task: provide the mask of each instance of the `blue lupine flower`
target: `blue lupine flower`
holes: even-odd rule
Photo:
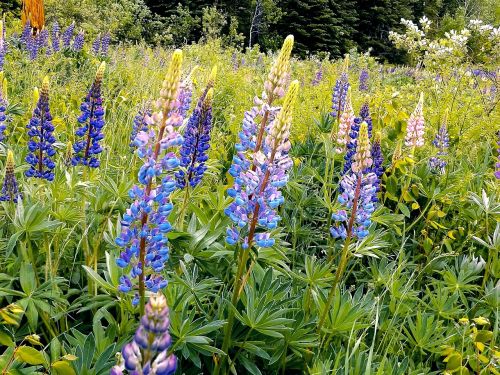
[[[167,355],[172,342],[169,332],[170,321],[169,317],[170,313],[165,297],[160,294],[151,296],[145,308],[145,314],[141,317],[140,324],[136,331],[132,341],[124,346],[121,353],[121,359],[120,363],[111,369],[111,375],[138,374],[173,375],[177,367],[177,358],[174,354]]]
[[[360,127],[357,144],[351,167],[351,171],[343,176],[341,182],[341,193],[338,198],[339,203],[345,208],[333,214],[332,217],[335,223],[330,229],[332,237],[345,240],[353,238],[361,239],[365,237],[369,234],[368,229],[371,223],[371,215],[375,209],[374,197],[376,193],[376,175],[371,170],[373,163],[371,156],[371,148],[368,136],[367,125],[364,121]]]
[[[80,164],[94,168],[99,167],[100,162],[97,156],[103,151],[99,143],[104,137],[102,130],[105,124],[104,117],[104,110],[102,106],[101,86],[106,62],[102,62],[97,72],[96,77],[84,101],[81,105],[81,116],[77,119],[81,126],[76,130],[76,136],[82,139],[74,143],[73,148],[75,153],[72,159],[72,164],[75,166]]]
[[[68,26],[65,30],[62,35],[62,44],[64,48],[69,49],[71,46],[71,40],[72,42],[75,27],[75,23],[74,22]]]
[[[101,34],[97,35],[92,44],[91,51],[91,52],[94,56],[98,56],[101,46]]]
[[[49,98],[49,82],[46,76],[43,82],[42,89],[31,119],[27,126],[30,139],[28,143],[28,153],[26,157],[26,161],[31,167],[24,173],[28,177],[33,177],[45,179],[49,181],[53,181],[54,177],[53,169],[55,168],[55,164],[52,158],[56,152],[53,146],[55,139],[53,135],[54,127],[52,123],[52,117],[50,113]]]
[[[360,110],[359,117],[355,118],[350,130],[349,136],[350,140],[347,144],[347,150],[343,160],[345,160],[342,175],[345,175],[346,173],[350,173],[353,158],[356,152],[358,134],[360,127],[361,123],[366,122],[368,134],[369,138],[371,138],[372,126],[372,122],[369,110],[369,107],[367,103],[364,103]]]
[[[28,20],[24,26],[20,38],[21,43],[27,46],[27,45],[29,41],[32,37],[32,31],[30,21]]]
[[[364,69],[360,72],[359,81],[359,90],[362,91],[368,91],[368,84],[369,74],[367,70],[365,69]]]
[[[2,89],[3,81],[3,73],[1,73],[0,76],[0,142],[4,141],[5,139],[5,131],[7,127],[7,123],[9,119],[7,116],[6,112],[8,103],[6,99]]]
[[[380,140],[377,138],[372,145],[371,154],[373,161],[372,167],[371,167],[370,171],[375,174],[376,178],[374,184],[377,194],[380,190],[380,186],[381,178],[385,171],[385,169],[383,166],[383,156],[381,148]],[[373,202],[378,202],[378,198],[375,194],[372,199]]]
[[[155,122],[152,119],[152,112],[147,102],[134,118],[133,123],[133,127],[130,138],[130,143],[129,145],[133,153],[134,149],[135,151],[136,145],[135,141],[139,132],[144,132],[149,133],[149,126]]]
[[[233,158],[233,163],[228,172],[234,177],[234,186],[228,190],[228,195],[234,200],[225,210],[226,215],[233,221],[233,226],[227,229],[226,243],[233,245],[241,242],[243,250],[248,248],[254,244],[261,247],[270,247],[274,245],[274,240],[270,238],[269,231],[275,229],[281,219],[276,210],[285,201],[280,189],[284,187],[288,180],[287,173],[293,165],[289,152],[291,145],[289,141],[289,137],[293,103],[297,95],[299,85],[298,81],[294,81],[290,86],[281,109],[270,106],[259,98],[253,100],[256,104],[251,110],[246,112],[243,122],[242,130],[239,135],[240,143],[236,144],[236,153]],[[268,111],[270,122],[264,129],[267,135],[260,151],[254,152],[257,144],[257,119],[262,117]]]
[[[53,24],[51,35],[51,41],[52,49],[54,52],[58,52],[60,49],[60,27],[57,21],[56,20]]]
[[[138,155],[144,162],[138,173],[138,180],[140,184],[135,186],[129,191],[129,195],[133,202],[123,216],[121,223],[122,231],[115,241],[123,250],[116,261],[117,265],[122,268],[129,268],[128,274],[123,276],[119,289],[123,291],[132,290],[132,279],[139,278],[141,301],[144,297],[144,286],[154,292],[166,287],[168,282],[161,274],[169,257],[168,234],[172,229],[168,219],[173,207],[170,196],[177,188],[172,172],[179,166],[179,160],[175,154],[169,150],[173,147],[181,145],[184,140],[177,130],[183,121],[180,108],[179,92],[182,56],[182,52],[178,49],[174,54],[160,93],[160,98],[157,103],[160,111],[151,117],[155,124],[146,131],[139,131],[135,139]],[[138,302],[136,297],[133,302]]]
[[[332,110],[331,114],[334,119],[339,119],[341,115],[344,110],[347,95],[350,85],[348,81],[348,76],[346,72],[343,72],[337,80],[334,89],[332,99]]]
[[[111,39],[111,35],[108,31],[102,38],[101,47],[101,53],[100,53],[102,57],[106,57],[108,54],[109,46]]]
[[[445,122],[440,128],[435,138],[432,143],[434,147],[436,147],[438,151],[436,156],[432,156],[429,160],[429,166],[432,171],[439,174],[444,174],[447,163],[444,159],[447,154],[447,150],[449,146],[449,137],[446,124]]]
[[[0,194],[0,201],[10,201],[16,203],[22,197],[19,191],[18,184],[15,176],[14,169],[15,168],[13,152],[9,149],[7,157],[5,168],[5,173],[4,180]]]
[[[79,52],[82,51],[84,44],[84,33],[85,32],[81,31],[75,36],[73,44],[73,49],[75,52]]]
[[[179,188],[184,188],[187,181],[191,187],[197,186],[201,180],[207,168],[205,163],[208,159],[207,152],[210,146],[210,133],[212,125],[212,107],[213,89],[210,89],[206,94],[201,96],[196,107],[188,121],[184,134],[184,141],[180,150],[181,164],[182,169],[176,173],[177,184]]]
[[[317,72],[316,70],[315,76],[312,82],[313,87],[314,86],[317,86],[321,81],[323,77],[323,68],[321,64],[319,65]]]
[[[4,25],[2,20],[0,20],[0,27],[1,31],[0,40],[0,71],[3,71],[3,68],[5,60],[5,56],[7,52],[7,43],[6,43],[4,31],[5,31],[5,25]]]

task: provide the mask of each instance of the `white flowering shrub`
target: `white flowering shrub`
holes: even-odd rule
[[[466,62],[481,63],[489,65],[497,65],[500,53],[500,28],[487,24],[480,20],[470,20],[468,27],[458,30],[450,30],[441,37],[432,38],[430,33],[431,27],[431,21],[425,16],[419,20],[419,25],[410,20],[401,19],[401,23],[405,26],[405,33],[390,31],[389,38],[397,48],[406,50],[412,61],[418,65],[424,64],[429,67],[447,65],[451,66]]]

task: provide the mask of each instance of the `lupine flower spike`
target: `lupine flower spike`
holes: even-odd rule
[[[102,106],[101,86],[106,65],[103,61],[99,67],[96,74],[95,79],[86,97],[80,107],[81,114],[77,121],[81,126],[76,130],[76,136],[82,139],[75,142],[73,146],[75,154],[72,159],[73,166],[80,165],[78,164],[95,168],[99,167],[100,162],[97,156],[103,151],[99,143],[104,137],[102,130],[105,124],[104,117],[104,110]]]
[[[332,217],[335,223],[330,230],[333,237],[345,239],[356,238],[362,239],[368,235],[368,228],[371,223],[370,218],[374,210],[373,198],[376,193],[376,188],[374,184],[376,180],[376,175],[371,172],[373,161],[371,154],[371,148],[368,136],[367,124],[363,122],[360,128],[356,151],[352,165],[351,172],[344,175],[341,182],[343,192],[339,195],[338,200],[345,208],[333,214]]]
[[[13,153],[11,150],[8,150],[6,163],[5,166],[5,171],[4,180],[0,194],[0,201],[8,201],[12,202],[17,203],[21,196],[19,191],[18,184],[14,172],[15,165]]]
[[[340,76],[337,80],[334,88],[332,100],[332,110],[331,114],[334,119],[340,120],[340,117],[343,112],[345,108],[346,99],[348,90],[350,86],[348,79],[349,55],[347,55],[344,62]]]
[[[496,165],[495,166],[496,171],[495,172],[494,174],[497,179],[500,179],[500,131],[498,132],[497,133],[498,139],[497,144],[498,148],[497,149],[498,156]]]
[[[54,128],[50,111],[49,98],[49,82],[48,77],[44,77],[41,91],[39,95],[37,90],[35,90],[35,97],[37,103],[33,113],[32,117],[27,126],[30,139],[28,143],[28,154],[25,161],[31,166],[25,173],[27,177],[33,177],[45,179],[49,181],[53,181],[54,177],[53,169],[55,168],[55,164],[52,158],[56,152],[53,146],[55,142],[55,138],[53,134]]]
[[[169,310],[166,299],[163,295],[159,293],[151,296],[145,308],[145,312],[140,321],[140,325],[136,331],[132,341],[124,346],[121,353],[121,359],[120,363],[111,369],[110,375],[136,374],[165,375],[171,375],[175,373],[177,366],[177,359],[175,355],[167,353],[171,346],[172,341],[169,331],[170,322],[169,315]]]
[[[116,262],[119,267],[128,269],[128,273],[120,278],[119,291],[128,292],[133,289],[132,279],[139,278],[139,299],[142,313],[145,303],[145,288],[155,292],[167,286],[167,282],[161,273],[169,256],[168,233],[173,228],[167,219],[173,208],[169,195],[176,189],[176,182],[172,173],[179,165],[179,159],[172,151],[172,147],[182,145],[183,139],[176,129],[183,123],[180,108],[179,94],[181,71],[182,51],[176,50],[173,56],[160,92],[160,97],[156,103],[159,111],[152,115],[153,124],[147,132],[139,131],[135,140],[138,156],[145,161],[138,174],[139,185],[134,186],[130,191],[129,195],[133,201],[130,207],[125,213],[121,222],[122,230],[120,235],[116,240],[116,244],[124,248]],[[134,298],[134,303],[138,303],[138,298]]]
[[[381,148],[380,137],[381,139],[379,132],[375,137],[371,150],[371,154],[373,161],[373,163],[370,170],[375,174],[376,178],[374,182],[374,186],[376,187],[376,193],[380,192],[380,188],[381,178],[385,171],[385,169],[383,166],[383,161],[384,161],[382,152]],[[378,202],[378,197],[374,194],[372,198],[372,202]]]
[[[5,131],[7,128],[7,124],[9,120],[6,113],[8,104],[7,97],[7,81],[4,77],[3,71],[0,71],[0,142],[3,142],[5,139]]]
[[[75,27],[75,23],[73,21],[73,23],[69,25],[63,33],[62,36],[62,41],[63,47],[69,49],[71,46],[71,40],[72,42]]]
[[[360,72],[359,81],[359,90],[362,91],[368,91],[368,86],[369,74],[367,70],[365,69],[364,69]]]
[[[317,71],[316,70],[315,76],[312,82],[312,85],[315,86],[319,85],[323,77],[323,68],[321,64],[320,64]]]
[[[243,249],[250,248],[254,243],[260,247],[271,247],[275,244],[269,232],[277,227],[280,218],[275,210],[285,201],[279,189],[286,185],[288,179],[287,172],[293,164],[288,154],[291,145],[289,139],[290,128],[293,105],[297,95],[299,85],[298,81],[294,81],[290,86],[282,107],[267,129],[267,133],[262,150],[253,154],[251,146],[255,143],[255,135],[244,131],[240,133],[240,143],[236,145],[237,153],[234,157],[229,173],[236,179],[234,185],[227,193],[235,200],[224,211],[235,224],[227,230],[226,242],[232,245],[241,242]],[[247,113],[243,126],[248,128],[249,122],[255,127],[254,119]],[[253,111],[257,112],[259,107],[254,107]]]
[[[152,118],[152,113],[149,101],[142,106],[142,107],[134,118],[133,122],[133,126],[130,138],[130,144],[131,152],[134,152],[137,147],[135,141],[137,136],[140,131],[148,133],[149,131],[149,126],[153,124],[154,122]]]
[[[192,187],[198,186],[207,168],[205,162],[208,160],[207,151],[209,149],[210,135],[212,124],[212,111],[213,89],[210,87],[200,98],[186,126],[184,134],[184,141],[180,150],[181,164],[182,169],[176,173],[177,184],[179,188],[184,188],[187,183]],[[213,87],[213,79],[210,79],[208,85]]]
[[[58,23],[56,20],[53,25],[51,35],[51,43],[53,52],[58,52],[60,49],[60,28]]]
[[[352,104],[351,98],[350,89],[346,97],[346,101],[344,110],[340,118],[339,126],[338,131],[336,138],[337,147],[336,152],[340,154],[346,151],[346,146],[350,141],[350,137],[351,129],[354,124],[355,116]]]
[[[424,145],[424,127],[423,104],[423,92],[420,95],[419,101],[414,111],[410,116],[407,123],[407,127],[405,141],[405,146],[413,148],[420,147]]]
[[[445,159],[449,145],[449,137],[447,127],[448,110],[446,110],[443,122],[436,135],[432,143],[437,150],[437,154],[429,159],[429,166],[432,172],[440,174],[444,174],[447,163]]]
[[[99,33],[92,43],[91,52],[94,56],[98,56],[101,46],[101,36]]]
[[[79,52],[82,51],[84,44],[84,33],[85,32],[81,31],[74,37],[73,47],[72,47],[75,52]]]
[[[368,137],[371,138],[372,126],[372,122],[369,109],[368,103],[365,102],[360,109],[359,116],[355,118],[350,128],[347,145],[347,150],[343,160],[345,160],[343,169],[342,174],[350,173],[354,155],[355,155],[357,147],[357,141],[358,135],[360,128],[361,123],[365,122],[367,125]],[[342,191],[342,186],[340,188]]]
[[[3,68],[5,60],[5,56],[7,52],[7,44],[5,38],[5,32],[4,34],[5,28],[4,21],[0,19],[0,71],[3,71]]]

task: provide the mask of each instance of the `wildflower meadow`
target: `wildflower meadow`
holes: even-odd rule
[[[78,19],[40,23],[40,13],[28,13],[23,19],[8,18],[0,24],[0,373],[73,375],[272,374],[416,375],[421,374],[500,374],[500,42],[499,28],[474,18],[465,27],[436,36],[426,16],[416,22],[402,19],[403,31],[390,31],[391,44],[408,55],[407,65],[389,65],[366,51],[353,50],[338,59],[319,54],[295,55],[296,37],[283,35],[275,50],[264,51],[257,45],[239,50],[217,36],[173,46],[121,41],[106,28],[93,33],[80,26]]]

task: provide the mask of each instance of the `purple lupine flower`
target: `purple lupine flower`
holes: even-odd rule
[[[111,39],[111,34],[108,32],[103,35],[101,45],[101,50],[100,55],[103,57],[107,57],[110,43]]]
[[[84,33],[85,32],[81,31],[75,36],[74,40],[73,45],[72,47],[73,51],[78,52],[82,51],[84,44]]]
[[[184,169],[180,169],[176,174],[177,184],[179,188],[184,188],[187,182],[193,188],[199,184],[207,168],[205,163],[208,159],[207,151],[210,146],[210,134],[212,126],[212,109],[213,89],[211,88],[201,96],[186,126],[184,134],[184,141],[180,150],[181,161],[180,166]]]
[[[498,139],[497,144],[498,148],[497,149],[498,156],[496,165],[495,166],[496,170],[494,174],[497,179],[500,179],[500,131],[498,132],[497,133]]]
[[[60,49],[60,27],[57,21],[56,20],[53,24],[51,35],[51,43],[53,52],[58,52]]]
[[[315,86],[319,85],[323,77],[323,68],[321,64],[320,64],[315,74],[315,76],[312,82],[312,85]]]
[[[440,174],[444,174],[447,163],[445,159],[449,145],[449,138],[446,121],[447,117],[447,113],[445,116],[445,120],[441,126],[432,143],[437,150],[437,154],[429,159],[429,166],[432,172]]]
[[[101,34],[97,35],[92,44],[91,51],[91,52],[94,56],[98,56],[101,46]]]
[[[190,108],[192,99],[193,87],[191,77],[189,77],[183,81],[180,86],[179,93],[179,99],[180,103],[179,108],[179,113],[181,117],[185,118]]]
[[[364,103],[360,110],[359,117],[355,118],[351,126],[349,134],[349,141],[347,144],[347,150],[343,160],[345,160],[342,175],[350,173],[352,164],[353,158],[356,152],[357,146],[357,140],[360,126],[364,121],[367,125],[367,129],[369,138],[371,138],[372,126],[372,122],[369,109],[368,103]]]
[[[29,35],[27,39],[26,40],[26,48],[28,52],[29,57],[32,61],[36,59],[38,55],[40,45],[38,40],[39,40],[37,36]]]
[[[3,20],[0,20],[0,27],[1,31],[0,40],[0,71],[3,71],[3,68],[5,60],[5,56],[7,52],[7,45],[5,35],[5,26]]]
[[[18,184],[14,172],[15,166],[13,152],[10,150],[8,150],[7,158],[5,166],[5,172],[4,179],[2,187],[0,194],[0,201],[8,201],[16,203],[22,197],[19,191]]]
[[[371,170],[373,163],[371,156],[371,148],[368,136],[367,125],[364,121],[360,127],[356,152],[353,158],[351,173],[346,174],[342,177],[341,184],[342,192],[338,198],[339,203],[345,207],[331,215],[335,222],[330,231],[333,238],[340,238],[344,240],[349,240],[353,238],[361,239],[365,237],[369,234],[368,228],[371,223],[371,215],[376,207],[372,199],[376,193],[376,189],[375,185],[376,176]]]
[[[362,91],[368,91],[368,84],[369,74],[367,70],[365,69],[364,69],[360,72],[359,81],[359,90]]]
[[[37,47],[39,51],[49,46],[49,34],[48,29],[45,28],[39,32],[36,38]]]
[[[149,132],[149,126],[153,124],[154,122],[152,118],[152,112],[150,108],[149,103],[145,103],[134,118],[133,123],[133,127],[130,138],[130,142],[129,146],[130,146],[132,153],[136,148],[135,140],[139,132]]]
[[[27,47],[29,41],[32,37],[32,31],[30,21],[28,20],[24,26],[20,38],[21,43],[23,44]]]
[[[293,165],[289,152],[291,145],[289,139],[292,109],[299,87],[298,80],[291,83],[282,108],[270,108],[265,100],[255,98],[252,110],[246,112],[243,122],[243,128],[239,135],[240,141],[235,147],[237,152],[233,158],[233,163],[229,172],[235,179],[233,187],[228,190],[228,195],[234,200],[225,210],[226,215],[233,221],[233,225],[227,229],[226,242],[232,246],[240,242],[244,250],[254,244],[261,247],[270,247],[274,245],[274,240],[270,236],[268,231],[275,229],[281,219],[275,210],[285,201],[280,189],[284,187],[289,179],[287,173]],[[270,124],[265,128],[266,133],[265,140],[261,149],[255,152],[255,148],[257,144],[257,119],[261,117],[268,112]]]
[[[75,27],[75,23],[73,22],[65,29],[62,35],[62,44],[64,48],[69,49],[71,46],[71,44],[73,37]]]
[[[84,101],[81,105],[81,114],[77,121],[80,125],[76,132],[76,136],[82,139],[75,142],[73,148],[75,153],[72,159],[72,166],[81,165],[88,166],[93,168],[97,168],[101,165],[97,156],[103,151],[99,143],[104,137],[102,130],[105,124],[104,117],[104,110],[102,106],[101,86],[105,68],[105,62],[102,62],[97,71],[95,79]]]
[[[377,136],[372,146],[371,151],[371,156],[373,160],[373,163],[370,170],[376,177],[376,178],[373,184],[375,186],[377,194],[380,191],[380,186],[381,178],[385,171],[385,169],[383,166],[383,161],[384,161],[382,152],[381,147],[380,138]],[[375,193],[372,198],[372,202],[378,202],[378,199]]]
[[[49,82],[46,76],[43,82],[41,91],[32,117],[27,126],[30,139],[28,143],[28,153],[26,157],[26,161],[31,167],[24,173],[28,177],[33,177],[45,179],[49,181],[53,181],[54,177],[53,169],[55,168],[55,164],[52,158],[56,152],[53,146],[55,142],[55,138],[53,134],[54,128],[52,121],[52,117],[50,113],[49,96]]]
[[[340,76],[337,80],[333,91],[332,100],[332,109],[331,116],[338,121],[340,120],[340,117],[345,108],[345,104],[347,95],[350,85],[348,79],[348,69],[349,59],[350,58],[346,57]]]
[[[338,131],[336,137],[336,141],[337,145],[336,152],[340,154],[346,151],[346,146],[350,143],[351,139],[350,137],[351,129],[354,123],[356,117],[354,111],[352,107],[352,103],[350,93],[346,97],[346,102],[344,110],[340,118]]]
[[[133,340],[122,348],[120,364],[115,366],[111,369],[110,375],[121,375],[125,374],[136,375],[140,374],[173,375],[177,367],[177,357],[173,354],[168,355],[168,351],[172,343],[172,339],[169,333],[170,320],[169,317],[170,313],[165,297],[159,293],[150,297],[149,301],[145,307],[145,314],[141,317],[140,324],[135,333]]]
[[[0,142],[3,142],[5,139],[5,131],[7,128],[7,124],[9,119],[7,116],[6,112],[8,104],[7,100],[5,96],[6,93],[3,93],[3,74],[4,73],[0,74]]]
[[[139,289],[141,306],[144,306],[145,288],[155,292],[167,286],[167,281],[161,273],[169,257],[168,234],[173,228],[167,219],[173,208],[170,196],[176,188],[176,183],[172,173],[179,165],[179,160],[171,148],[181,145],[183,140],[177,129],[184,123],[179,108],[180,104],[179,95],[182,55],[181,50],[175,50],[162,87],[157,105],[159,112],[153,114],[152,118],[155,126],[151,126],[147,132],[139,131],[135,139],[138,156],[145,161],[138,174],[139,185],[134,186],[128,193],[133,202],[123,216],[121,223],[122,231],[115,241],[123,250],[116,261],[118,267],[130,269],[128,274],[123,276],[120,283],[119,290],[126,292],[133,289],[132,279],[139,278]]]

